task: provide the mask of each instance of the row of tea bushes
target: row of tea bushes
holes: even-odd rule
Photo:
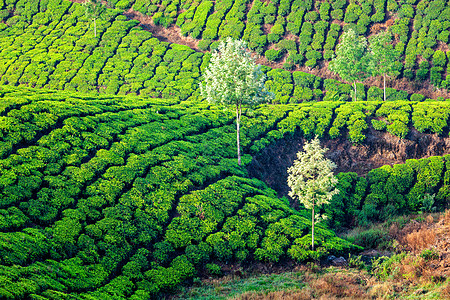
[[[289,53],[285,65],[287,69],[292,68],[294,64],[314,67],[322,60],[330,60],[341,29],[339,24],[343,21],[344,29],[353,28],[357,33],[365,35],[380,30],[386,20],[392,17],[393,24],[389,24],[390,31],[399,39],[396,48],[401,56],[403,76],[412,79],[425,80],[430,78],[433,85],[446,88],[442,83],[447,60],[444,55],[443,63],[435,63],[434,55],[440,56],[442,51],[438,49],[440,43],[448,43],[450,20],[448,16],[449,10],[443,0],[424,1],[408,1],[404,3],[383,0],[363,1],[359,4],[342,0],[329,2],[325,1],[298,1],[278,0],[273,2],[253,1],[239,1],[235,3],[228,1],[220,1],[213,4],[209,1],[155,1],[148,3],[142,0],[137,0],[133,6],[134,9],[153,17],[154,22],[167,27],[174,23],[181,28],[181,32],[200,40],[199,47],[205,50],[215,47],[217,39],[228,37],[241,38],[249,43],[251,49],[260,54],[265,54],[269,61],[278,60],[285,56],[285,51],[276,44],[280,41],[287,38],[293,41],[298,39],[298,54]],[[423,60],[433,63],[433,74],[420,71],[419,64]]]
[[[117,96],[85,96],[72,93],[7,87],[1,89],[4,124],[16,124],[4,127],[2,141],[16,135],[15,126],[32,127],[34,136],[5,152],[0,162],[0,183],[2,187],[0,207],[0,296],[5,299],[43,297],[91,297],[101,299],[114,294],[137,298],[169,291],[193,276],[208,263],[257,260],[276,262],[284,258],[307,260],[328,254],[357,250],[355,246],[338,238],[326,226],[317,228],[317,252],[309,251],[310,225],[304,212],[295,211],[258,180],[246,178],[246,169],[237,166],[234,115],[203,102]],[[265,106],[243,113],[241,142],[244,153],[295,109],[292,105]],[[36,117],[44,112],[50,123],[43,123]],[[243,154],[244,166],[251,161],[251,155]]]
[[[334,228],[339,228],[357,225],[366,226],[373,222],[385,221],[394,216],[410,213],[427,212],[448,208],[450,201],[450,156],[446,155],[442,157],[432,157],[418,160],[414,159],[407,160],[405,164],[387,165],[370,171],[366,177],[358,177],[356,173],[342,173],[338,174],[340,193],[333,198],[329,206],[325,207],[325,213],[329,216],[328,225]]]

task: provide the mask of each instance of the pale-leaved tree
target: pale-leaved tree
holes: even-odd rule
[[[398,76],[400,72],[395,68],[396,62],[398,60],[399,54],[398,53],[391,43],[392,37],[390,33],[386,32],[381,32],[377,34],[369,37],[369,48],[371,52],[372,56],[372,76],[376,76],[383,75],[384,83],[383,87],[384,93],[384,101],[386,101],[386,76]]]
[[[329,68],[332,71],[336,73],[344,80],[353,83],[354,87],[354,100],[357,101],[357,96],[356,81],[363,81],[368,78],[371,72],[371,54],[367,49],[367,41],[365,37],[357,35],[354,30],[350,29],[348,31],[343,33],[340,41],[336,48],[335,57],[330,61]]]
[[[338,181],[331,171],[337,166],[330,160],[325,158],[324,155],[328,148],[321,148],[319,139],[317,137],[310,142],[305,143],[303,150],[297,153],[297,158],[288,170],[288,185],[291,189],[289,195],[294,199],[298,199],[306,208],[312,210],[312,250],[314,250],[314,224],[325,216],[316,215],[316,209],[320,208],[323,204],[328,204],[332,197],[340,191],[335,188]]]
[[[200,89],[202,96],[210,102],[228,106],[233,106],[236,112],[237,140],[237,146],[238,164],[241,165],[240,141],[240,124],[242,112],[242,106],[252,106],[268,102],[273,98],[273,94],[268,92],[264,84],[265,80],[265,76],[261,69],[261,66],[256,64],[247,49],[245,42],[229,38],[224,41],[221,41],[216,51],[213,52],[211,57],[210,62],[203,75],[204,80],[200,85]]]
[[[83,4],[85,7],[85,11],[87,18],[93,21],[94,27],[94,36],[96,37],[97,30],[96,25],[96,21],[105,10],[107,8],[102,4],[101,0],[86,0]]]

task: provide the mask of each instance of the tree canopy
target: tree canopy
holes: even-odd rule
[[[237,137],[238,164],[241,165],[239,134],[240,121],[242,112],[242,106],[251,106],[270,101],[273,97],[273,94],[268,92],[264,84],[266,76],[261,70],[261,66],[256,64],[253,58],[247,48],[246,43],[240,40],[234,40],[229,38],[220,43],[217,50],[212,53],[210,64],[206,69],[203,76],[204,80],[200,85],[200,89],[202,96],[206,98],[209,102],[216,103],[223,105],[231,105],[235,107],[236,111]]]
[[[335,187],[338,181],[331,171],[337,166],[330,160],[325,158],[324,155],[328,149],[321,147],[319,139],[317,137],[310,142],[305,143],[303,150],[297,153],[297,158],[294,162],[292,167],[288,168],[288,185],[291,189],[289,194],[293,199],[297,199],[308,209],[312,209],[312,249],[314,249],[314,224],[318,218],[315,214],[315,208],[329,203],[332,197],[339,192]]]
[[[395,68],[395,64],[398,59],[398,54],[391,43],[392,37],[390,33],[386,32],[382,32],[380,33],[369,37],[369,49],[373,58],[372,63],[371,72],[372,76],[376,76],[383,75],[384,81],[384,101],[386,101],[386,76],[398,76],[400,72]]]
[[[342,34],[341,41],[336,47],[335,56],[329,64],[329,69],[339,75],[343,80],[351,82],[354,84],[355,96],[354,100],[356,100],[356,81],[364,81],[370,75],[371,59],[371,54],[367,48],[367,41],[365,37],[357,35],[355,31],[350,28],[348,31]]]

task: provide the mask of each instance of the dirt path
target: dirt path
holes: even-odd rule
[[[143,28],[147,30],[153,34],[153,36],[157,38],[161,41],[172,43],[185,45],[191,48],[196,51],[201,52],[206,52],[198,49],[198,41],[189,36],[183,36],[179,27],[173,24],[167,28],[159,25],[155,25],[151,17],[143,14],[130,8],[123,14],[130,19],[138,20]]]

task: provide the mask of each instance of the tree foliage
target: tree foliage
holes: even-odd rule
[[[308,209],[312,209],[312,249],[314,249],[314,225],[316,221],[321,216],[315,217],[315,208],[329,203],[334,194],[338,194],[339,190],[335,188],[338,181],[331,171],[337,166],[330,160],[325,158],[324,154],[329,149],[320,147],[320,141],[317,137],[310,142],[305,144],[303,148],[304,152],[301,151],[297,153],[297,160],[295,160],[293,166],[288,169],[288,185],[292,190],[288,193],[292,198],[296,198]]]
[[[245,42],[229,38],[219,44],[217,51],[213,52],[211,57],[210,64],[206,69],[204,73],[204,80],[200,87],[201,94],[210,102],[217,103],[223,105],[230,105],[235,106],[236,112],[238,161],[239,165],[241,164],[240,154],[239,131],[242,110],[242,106],[252,106],[269,101],[274,97],[273,94],[268,92],[264,84],[265,76],[261,69],[261,66],[257,65],[247,50]]]
[[[386,93],[385,80],[386,76],[398,76],[400,72],[395,68],[397,59],[399,55],[391,43],[392,39],[391,34],[387,32],[381,32],[380,34],[374,35],[369,38],[369,48],[372,55],[371,72],[372,76],[376,76],[383,75],[384,79],[384,101],[386,101]]]
[[[370,75],[370,69],[371,55],[367,50],[367,40],[362,36],[358,36],[353,29],[350,29],[341,36],[341,41],[336,48],[336,55],[332,60],[329,65],[330,70],[338,74],[344,80],[351,82],[353,82],[355,94],[354,100],[356,101],[356,82],[365,80]]]
[[[106,7],[102,4],[101,0],[87,0],[87,1],[83,3],[85,7],[86,11],[86,15],[89,19],[93,21],[94,25],[94,35],[96,38],[97,33],[96,26],[96,21],[100,16],[106,9]]]

